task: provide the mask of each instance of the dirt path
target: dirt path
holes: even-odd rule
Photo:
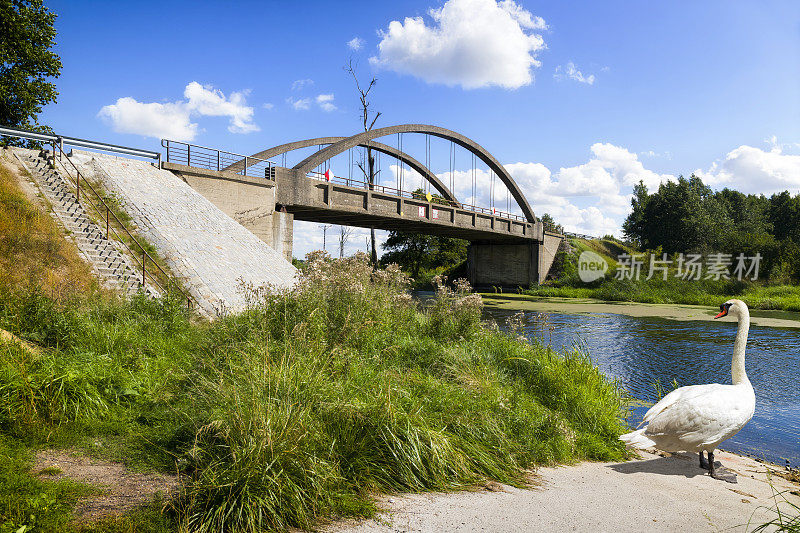
[[[375,519],[360,522],[349,521],[332,524],[326,531],[340,533],[472,531],[494,532],[569,531],[620,532],[663,531],[750,531],[759,524],[777,517],[768,507],[774,506],[773,490],[767,480],[766,466],[751,459],[719,451],[715,459],[738,473],[738,484],[731,484],[710,478],[696,463],[694,455],[660,456],[643,452],[641,460],[619,463],[584,463],[574,466],[539,469],[534,478],[537,488],[523,489],[501,486],[487,490],[449,494],[435,493],[382,497],[379,504],[387,510]],[[800,505],[799,486],[777,476],[771,476],[772,484],[796,505]]]
[[[121,463],[93,459],[65,450],[44,450],[37,453],[35,460],[34,470],[41,478],[55,481],[62,478],[66,478],[90,484],[104,490],[102,494],[91,495],[79,500],[75,510],[76,517],[80,520],[92,520],[111,515],[120,515],[150,501],[158,492],[166,496],[178,487],[178,477],[159,474],[146,474],[131,472]]]

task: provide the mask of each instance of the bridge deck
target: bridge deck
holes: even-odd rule
[[[359,227],[411,231],[449,236],[474,241],[522,243],[542,240],[542,227],[540,222],[533,224],[519,217],[499,216],[490,212],[479,212],[474,208],[457,205],[444,205],[421,198],[403,196],[403,192],[378,186],[372,189],[316,179],[289,169],[276,167],[277,189],[276,203],[289,212],[298,220],[340,224]]]

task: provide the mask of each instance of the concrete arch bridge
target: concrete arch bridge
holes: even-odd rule
[[[399,230],[456,237],[469,241],[468,268],[470,282],[475,286],[525,287],[541,282],[546,276],[563,236],[545,230],[518,185],[499,161],[475,141],[446,128],[422,124],[406,124],[375,129],[347,137],[320,137],[291,142],[269,148],[249,156],[163,139],[167,157],[163,167],[172,171],[225,212],[291,260],[293,221],[298,220],[389,230]],[[467,150],[472,162],[472,194],[469,204],[460,200],[455,193],[455,175],[455,149]],[[430,138],[437,138],[450,144],[450,188],[431,168]],[[485,166],[492,176],[489,206],[476,206],[476,162]],[[425,163],[403,150],[405,134],[423,135],[425,142]],[[395,182],[388,185],[377,177],[383,157],[395,162]],[[507,210],[501,210],[494,205],[495,177],[507,192]],[[331,166],[331,160],[348,156],[349,168],[345,175],[336,175]],[[287,154],[311,148],[312,153],[292,166],[286,164]],[[405,167],[422,180],[422,187],[412,187],[402,179]],[[352,177],[354,151],[361,155],[360,176]],[[396,147],[378,140],[391,135],[397,138]],[[516,213],[509,208],[512,197]]]

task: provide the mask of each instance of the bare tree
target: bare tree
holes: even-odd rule
[[[345,69],[353,78],[358,92],[361,106],[361,119],[363,126],[365,132],[371,130],[382,113],[369,110],[371,103],[369,99],[369,94],[377,82],[377,78],[373,76],[365,88],[362,85],[359,81],[352,57]],[[376,176],[375,167],[375,161],[369,140],[366,142],[366,162],[359,161],[357,163],[368,183],[370,189],[374,188]],[[371,260],[373,264],[377,264],[377,258],[375,228],[370,228],[371,246]]]
[[[344,250],[347,243],[353,231],[353,227],[340,226],[341,231],[340,235],[339,248],[339,257],[340,259],[344,257]]]

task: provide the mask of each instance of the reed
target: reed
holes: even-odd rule
[[[440,286],[437,300],[423,309],[408,294],[409,279],[395,266],[374,270],[363,255],[337,261],[320,254],[310,256],[298,287],[284,292],[246,286],[250,310],[207,324],[192,320],[178,301],[135,298],[129,302],[101,298],[59,303],[40,293],[0,289],[0,326],[43,347],[38,354],[9,343],[0,345],[0,436],[23,450],[45,445],[74,446],[108,458],[123,459],[137,468],[182,472],[182,491],[168,502],[169,512],[157,521],[146,509],[132,522],[102,522],[103,531],[136,530],[136,519],[198,531],[257,531],[309,527],[330,516],[367,516],[375,511],[370,496],[376,492],[460,489],[488,479],[524,486],[528,469],[538,465],[590,459],[617,460],[626,454],[617,437],[624,429],[622,394],[579,349],[562,353],[480,322],[481,301],[464,282]],[[0,488],[0,519],[18,526],[28,509]]]

